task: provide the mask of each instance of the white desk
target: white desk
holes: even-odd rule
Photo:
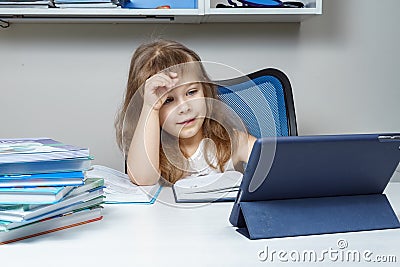
[[[158,202],[153,205],[106,205],[104,211],[104,219],[101,221],[0,247],[0,256],[1,266],[96,266],[120,267],[125,266],[250,266],[255,265],[272,266],[285,264],[275,257],[271,263],[270,258],[263,262],[258,259],[259,252],[267,246],[270,252],[283,250],[288,253],[303,252],[310,249],[319,255],[329,248],[340,251],[337,244],[338,240],[343,239],[349,244],[345,250],[362,251],[369,250],[373,253],[371,258],[377,255],[394,255],[398,263],[370,263],[366,266],[398,266],[400,259],[400,229],[299,237],[261,240],[252,241],[237,233],[227,220],[233,203],[216,203],[196,208],[175,208]],[[391,183],[385,192],[388,196],[397,215],[400,216],[400,183]],[[336,266],[348,265],[365,266],[363,259],[358,263],[338,260],[332,262],[327,255],[321,265],[336,264]],[[172,194],[170,188],[164,188],[159,197],[162,201],[172,201]],[[292,263],[293,266],[316,266],[306,261]]]

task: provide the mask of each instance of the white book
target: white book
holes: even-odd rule
[[[58,4],[63,3],[109,3],[114,2],[111,0],[54,0],[54,3]]]
[[[29,0],[31,1],[0,1],[0,7],[4,6],[2,5],[21,6],[25,7],[36,6],[44,5],[46,6],[48,5],[50,1],[44,0],[46,1],[39,0],[41,1],[35,1]]]
[[[63,4],[56,4],[56,7],[61,8],[117,8],[118,6],[112,3],[87,3],[89,4],[82,3],[84,4],[78,3],[67,3]]]
[[[90,155],[88,148],[81,147],[62,143],[58,141],[48,138],[20,138],[18,139],[0,139],[0,163],[19,163],[43,161],[83,157],[89,157]]]
[[[238,192],[242,177],[242,173],[235,171],[226,171],[228,172],[194,177],[188,177],[179,180],[172,186],[176,202],[204,202],[227,201],[234,201]]]

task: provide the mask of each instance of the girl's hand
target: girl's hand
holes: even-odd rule
[[[159,73],[152,76],[146,80],[144,87],[144,104],[150,106],[153,110],[158,110],[161,108],[167,97],[166,93],[172,89],[176,85],[178,80],[177,73],[173,72],[169,72],[167,73]]]

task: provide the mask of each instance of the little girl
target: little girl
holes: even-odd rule
[[[218,99],[216,91],[216,86],[212,84],[205,71],[200,58],[195,52],[175,41],[160,40],[139,46],[132,57],[125,96],[121,109],[117,116],[115,124],[118,145],[125,152],[127,172],[132,182],[138,185],[151,185],[156,183],[160,177],[171,183],[188,176],[196,176],[233,170],[239,163],[246,162],[251,152],[255,137],[248,135],[244,127],[235,127],[230,118],[227,111]]]

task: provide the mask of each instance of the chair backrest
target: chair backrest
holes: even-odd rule
[[[291,86],[288,77],[282,72],[276,69],[268,68],[247,75],[227,80],[214,81],[218,86],[218,94],[221,100],[233,109],[243,121],[247,128],[250,134],[258,138],[270,136],[288,136],[297,135],[297,128],[295,110]]]

